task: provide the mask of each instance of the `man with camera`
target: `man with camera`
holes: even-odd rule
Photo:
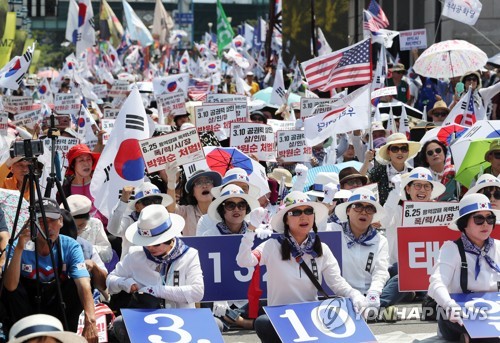
[[[63,221],[60,208],[54,200],[43,197],[42,204],[47,220],[47,228],[45,228],[41,215],[41,209],[38,201],[35,206],[36,218],[38,228],[37,232],[32,234],[29,227],[29,222],[22,228],[17,240],[9,251],[9,264],[4,273],[4,300],[7,305],[11,320],[16,321],[26,316],[39,312],[56,316],[63,322],[66,315],[68,325],[67,329],[76,332],[79,316],[83,308],[85,316],[84,328],[82,335],[90,342],[98,342],[98,335],[90,279],[80,245],[72,238],[59,234]],[[56,276],[59,280],[62,298],[61,300],[58,295]],[[60,300],[65,303],[65,313],[61,313]],[[31,235],[36,237],[35,245],[31,240]],[[51,258],[50,249],[53,253],[54,265]]]
[[[0,188],[21,191],[24,176],[28,174],[29,172],[30,161],[20,156],[18,157],[9,157],[6,162],[6,166],[10,169],[9,177],[5,178],[1,184],[0,183]],[[26,186],[24,194],[24,198],[29,201],[29,188],[30,187]]]

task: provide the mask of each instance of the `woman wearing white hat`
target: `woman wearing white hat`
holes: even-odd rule
[[[489,200],[490,198],[491,205],[493,209],[500,210],[500,178],[496,177],[491,174],[482,174],[478,179],[475,185],[469,189],[465,195],[477,193],[484,194]]]
[[[438,327],[444,339],[452,341],[469,341],[460,314],[462,308],[451,298],[450,293],[462,293],[467,291],[476,292],[497,292],[500,269],[499,265],[500,259],[500,242],[490,237],[500,211],[492,208],[489,198],[482,194],[470,194],[464,196],[459,204],[459,215],[448,228],[461,232],[461,236],[456,242],[446,241],[441,248],[439,257],[430,280],[428,293],[448,315],[446,319],[439,315],[438,322]],[[463,249],[467,265],[467,274],[465,278],[465,282],[461,281],[462,260],[460,250]],[[488,342],[484,338],[480,342]],[[498,342],[498,337],[493,341]]]
[[[271,221],[271,227],[281,235],[276,239],[270,239],[262,243],[252,251],[255,234],[254,230],[260,223],[265,214],[265,210],[259,208],[251,212],[251,225],[243,237],[236,260],[240,267],[253,267],[257,265],[266,265],[268,278],[267,285],[268,305],[272,306],[303,302],[314,301],[318,299],[318,290],[311,280],[305,275],[301,261],[311,270],[319,271],[318,275],[311,276],[317,278],[320,284],[324,278],[327,284],[337,295],[351,297],[355,306],[359,308],[363,306],[365,298],[360,292],[352,288],[341,275],[339,266],[329,247],[320,241],[317,231],[317,225],[327,217],[327,209],[322,203],[312,202],[303,192],[293,191],[286,195],[283,201],[283,208],[274,215]],[[255,322],[255,329],[260,339],[265,342],[280,342],[279,338],[266,315],[260,315]]]
[[[149,182],[144,182],[136,188],[132,186],[127,186],[123,187],[119,202],[114,209],[108,223],[107,229],[109,233],[118,238],[115,243],[110,239],[113,248],[123,259],[128,252],[131,245],[130,242],[123,238],[128,227],[138,220],[142,210],[148,206],[155,204],[160,204],[166,207],[173,202],[172,197],[163,193],[153,184]],[[133,193],[134,197],[132,198]]]
[[[368,171],[370,163],[375,158],[374,151],[370,150],[366,151],[365,159],[359,174],[368,176],[370,182],[374,182],[378,183],[379,202],[383,206],[391,190],[394,189],[394,185],[390,182],[394,176],[403,174],[408,172],[412,169],[405,163],[410,159],[414,158],[421,148],[421,144],[417,142],[409,141],[404,133],[394,133],[387,138],[387,142],[378,150],[378,155],[383,163],[376,166]]]
[[[110,293],[121,298],[119,302],[125,303],[136,292],[148,294],[158,298],[159,304],[166,308],[195,308],[195,303],[202,300],[204,292],[203,276],[197,250],[188,246],[179,238],[185,223],[181,216],[174,214],[169,214],[164,206],[156,204],[147,207],[141,211],[138,221],[132,224],[125,232],[126,239],[138,247],[131,247],[129,252],[108,277],[107,284]],[[128,336],[121,317],[117,317],[114,324],[114,330],[120,342],[128,342]]]
[[[336,206],[335,213],[341,222],[340,226],[332,223],[334,230],[342,232],[342,275],[352,287],[366,295],[366,304],[377,312],[379,307],[385,307],[397,303],[394,294],[389,294],[384,288],[389,279],[388,264],[389,257],[387,240],[371,224],[381,220],[385,215],[385,211],[377,201],[373,192],[367,189],[359,188],[353,192],[347,201]]]
[[[44,314],[35,314],[23,318],[16,322],[12,327],[9,333],[9,339],[8,343],[39,342],[49,343],[62,342],[86,343],[88,341],[85,338],[73,332],[65,331],[60,320],[52,316]]]

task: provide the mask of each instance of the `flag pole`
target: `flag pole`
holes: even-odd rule
[[[315,14],[315,0],[311,0],[311,35],[312,41],[313,53],[314,57],[317,57],[318,55],[317,42],[316,37],[316,33]]]
[[[269,14],[269,24],[268,29],[266,33],[265,49],[266,57],[266,67],[271,65],[271,61],[270,63],[271,57],[271,49],[273,33],[276,19],[275,16],[275,10],[276,2],[274,1],[270,1]]]

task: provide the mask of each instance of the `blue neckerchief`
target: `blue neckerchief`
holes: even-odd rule
[[[334,213],[328,217],[327,223],[335,223],[339,225],[343,225],[342,224],[340,220],[336,214]]]
[[[168,266],[183,255],[190,247],[184,243],[180,238],[175,238],[175,242],[174,246],[170,252],[166,256],[162,258],[158,257],[152,255],[146,247],[143,247],[143,250],[148,260],[150,260],[158,264],[161,264],[160,274],[164,283]]]
[[[490,237],[486,240],[484,245],[484,249],[482,250],[469,240],[465,233],[461,233],[461,239],[464,245],[464,251],[477,256],[475,267],[475,279],[477,280],[480,270],[480,261],[481,257],[484,257],[489,266],[494,270],[500,273],[500,268],[495,262],[488,254],[490,248],[494,246],[494,240]]]
[[[316,238],[316,232],[311,231],[305,241],[300,246],[297,242],[294,237],[288,234],[286,235],[282,234],[277,238],[281,245],[284,240],[288,241],[291,247],[291,255],[296,261],[300,263],[304,254],[308,254],[315,258],[318,256],[314,249],[314,245]]]
[[[372,243],[366,243],[372,240],[377,234],[378,233],[376,229],[370,225],[367,231],[358,238],[355,238],[355,237],[350,227],[349,222],[346,222],[341,224],[343,229],[344,234],[346,235],[349,240],[347,243],[348,248],[350,249],[355,243],[365,246],[370,246],[375,245]]]
[[[239,232],[237,233],[233,233],[228,227],[225,222],[220,222],[216,224],[217,229],[218,229],[221,234],[221,235],[236,234],[245,234],[247,230],[248,226],[248,222],[244,221],[242,222],[242,226]]]
[[[135,222],[137,222],[139,217],[140,213],[136,211],[132,211],[129,215],[130,218]]]

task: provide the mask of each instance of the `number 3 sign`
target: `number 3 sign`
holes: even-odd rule
[[[375,342],[377,341],[366,323],[360,316],[355,313],[351,300],[348,298],[337,298],[333,299],[328,299],[322,302],[312,302],[279,306],[267,307],[263,307],[269,317],[280,338],[284,342],[331,342],[336,339],[344,343]]]
[[[215,322],[213,315],[209,309],[160,309],[156,310],[142,309],[122,309],[122,313],[131,342],[172,343],[188,343],[192,342],[205,343],[224,343],[223,338]]]

